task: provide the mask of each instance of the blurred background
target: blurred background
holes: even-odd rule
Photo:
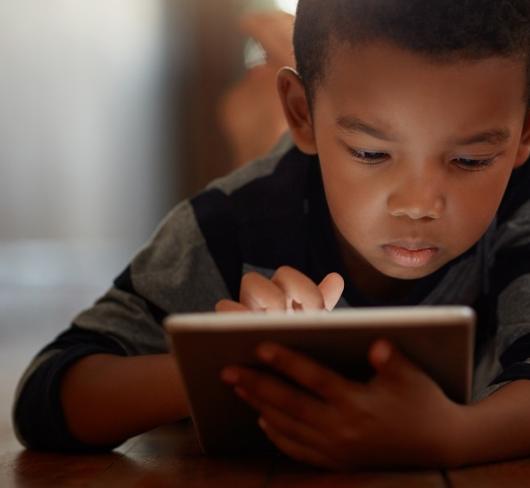
[[[1,0],[0,9],[0,285],[0,448],[17,447],[11,432],[9,413],[15,384],[34,353],[68,325],[75,314],[95,301],[153,232],[158,222],[173,205],[201,189],[208,182],[266,151],[286,128],[275,96],[274,75],[279,66],[292,63],[290,40],[292,17],[282,12],[294,12],[297,0],[107,0]]]

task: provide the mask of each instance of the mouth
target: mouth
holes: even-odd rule
[[[396,241],[382,246],[385,253],[394,263],[402,267],[411,268],[419,268],[428,264],[439,252],[439,248],[431,243],[419,241]]]

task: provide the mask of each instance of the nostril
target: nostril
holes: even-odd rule
[[[391,211],[390,214],[395,217],[405,217],[409,218],[413,220],[438,220],[440,217],[440,213],[433,211],[426,211],[419,209],[414,209],[408,208],[410,209],[402,209]]]
[[[412,200],[408,194],[408,198],[403,198],[399,199],[395,196],[390,198],[387,203],[388,210],[390,215],[396,217],[406,217],[415,220],[420,220],[424,219],[429,220],[437,220],[441,218],[445,207],[445,202],[443,196],[435,199],[425,199],[425,201],[421,202],[417,199]]]

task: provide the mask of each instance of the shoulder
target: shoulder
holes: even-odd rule
[[[508,187],[497,215],[497,220],[493,236],[492,247],[493,251],[490,256],[493,273],[491,283],[492,289],[499,298],[499,306],[504,317],[512,316],[512,313],[521,308],[505,305],[505,298],[510,301],[516,296],[519,304],[526,303],[530,284],[530,222],[530,160],[513,172]]]
[[[131,265],[132,280],[142,289],[167,287],[168,283],[175,289],[185,283],[190,290],[193,281],[210,290],[216,288],[215,300],[228,291],[231,296],[238,296],[242,267],[250,251],[268,254],[273,253],[273,246],[282,234],[282,222],[293,222],[295,215],[303,205],[304,182],[308,159],[293,144],[287,134],[271,153],[222,178],[215,180],[196,196],[182,202],[172,210],[160,225],[149,242],[137,255]]]
[[[238,296],[242,271],[250,265],[274,270],[279,265],[293,262],[292,255],[298,256],[302,245],[304,214],[304,198],[307,190],[308,172],[311,158],[298,151],[288,136],[266,157],[250,163],[239,170],[213,182],[202,192],[190,201],[200,233],[232,296]]]
[[[530,159],[522,166],[514,171],[511,177],[506,191],[497,214],[495,247],[497,251],[502,249],[526,246],[530,245]]]
[[[276,146],[265,156],[249,163],[228,175],[213,181],[206,187],[206,191],[216,189],[222,191],[225,195],[230,195],[254,181],[271,176],[277,168],[280,162],[295,146],[289,133],[286,133],[278,142]]]
[[[508,184],[506,191],[498,211],[498,223],[501,225],[517,217],[522,213],[528,213],[528,203],[530,203],[530,159],[524,164],[513,172]]]
[[[259,187],[264,191],[271,191],[278,188],[274,184],[287,173],[296,173],[294,166],[289,164],[290,170],[280,175],[279,168],[285,159],[297,159],[289,157],[288,153],[294,150],[294,145],[290,137],[287,133],[269,154],[258,160],[254,161],[224,177],[214,180],[203,190],[194,197],[184,200],[173,208],[161,222],[144,248],[140,250],[136,260],[137,269],[141,269],[143,259],[155,253],[160,267],[165,268],[168,260],[174,263],[177,257],[187,254],[197,247],[203,247],[205,243],[204,227],[211,225],[218,227],[222,224],[235,223],[235,214],[244,210],[249,210],[249,206],[239,201],[241,193],[246,193],[249,188],[255,189]],[[225,234],[227,227],[222,229]]]
[[[293,143],[290,136],[286,134],[272,152],[263,158],[252,162],[224,177],[214,180],[206,189],[190,200],[200,227],[204,231],[206,227],[240,227],[250,223],[257,223],[264,220],[271,220],[299,210],[307,188],[306,184],[310,158],[299,151]]]

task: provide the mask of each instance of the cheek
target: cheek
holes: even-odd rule
[[[459,192],[458,197],[458,202],[451,206],[451,213],[450,218],[458,223],[462,237],[466,236],[468,241],[477,241],[486,231],[493,220],[503,197],[508,178],[503,175],[499,176],[476,186],[474,191],[468,187]]]
[[[451,191],[446,219],[449,239],[445,241],[452,250],[454,255],[461,254],[480,240],[491,224],[499,208],[512,172],[512,167],[501,160],[497,166],[480,174],[463,174],[461,178],[454,179],[451,183]]]
[[[385,193],[383,189],[377,187],[375,181],[369,180],[353,168],[345,170],[336,167],[328,171],[323,167],[323,180],[328,204],[333,220],[343,235],[352,238],[355,234],[359,239],[372,227],[375,222],[380,221],[384,208]],[[358,232],[360,228],[363,232]]]

